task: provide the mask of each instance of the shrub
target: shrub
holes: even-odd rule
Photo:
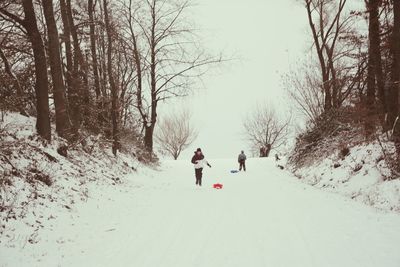
[[[359,136],[362,131],[360,130],[362,126],[360,120],[352,114],[356,111],[350,107],[346,107],[326,112],[320,115],[313,123],[308,125],[305,132],[297,136],[295,147],[289,158],[289,164],[296,168],[304,166],[308,163],[321,158],[330,154],[337,150],[341,143],[344,135],[346,137],[346,141],[351,142],[349,141]],[[340,155],[345,155],[347,156],[350,151],[347,146],[343,147],[340,150]]]

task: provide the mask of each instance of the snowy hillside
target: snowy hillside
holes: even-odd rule
[[[392,213],[385,213],[335,194],[328,193],[299,182],[293,175],[276,167],[274,162],[268,159],[248,159],[248,172],[231,174],[230,170],[237,168],[235,160],[209,160],[213,168],[204,169],[204,184],[202,188],[195,186],[193,169],[188,159],[182,161],[164,162],[159,170],[139,169],[137,173],[124,177],[121,184],[113,186],[109,184],[98,185],[86,202],[77,202],[74,209],[47,209],[43,214],[46,218],[33,243],[28,242],[27,225],[13,223],[18,231],[1,236],[0,253],[0,266],[133,266],[148,267],[169,266],[173,267],[200,266],[214,267],[254,266],[298,266],[386,267],[399,266],[400,254],[394,252],[400,241],[400,215]],[[225,186],[220,190],[213,189],[212,185],[218,181]],[[52,214],[55,218],[47,221]]]
[[[298,168],[294,168],[295,175],[304,182],[319,188],[338,193],[382,210],[400,212],[400,179],[390,180],[391,176],[390,171],[384,158],[384,152],[381,145],[385,145],[386,154],[394,148],[387,143],[381,144],[377,141],[368,143],[363,142],[357,145],[351,146],[346,151],[346,155],[339,149],[334,150],[325,157],[316,158],[305,166]]]
[[[65,213],[73,212],[77,203],[84,203],[92,196],[99,186],[113,186],[122,182],[122,177],[135,171],[140,163],[132,156],[121,154],[115,159],[107,145],[102,145],[100,139],[91,137],[84,140],[84,145],[78,144],[74,147],[70,147],[66,153],[59,150],[65,145],[64,140],[54,137],[52,144],[47,144],[35,135],[35,118],[29,118],[13,113],[8,113],[0,124],[0,241],[2,245],[7,244],[17,247],[22,244],[34,244],[40,242],[42,229],[50,229],[59,216]]]

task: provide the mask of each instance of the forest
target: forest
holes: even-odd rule
[[[0,51],[1,61],[0,108],[2,112],[13,111],[29,116],[35,116],[37,133],[45,140],[51,141],[51,123],[55,124],[55,133],[73,143],[82,142],[86,135],[101,135],[111,145],[114,155],[129,140],[141,145],[149,155],[153,154],[158,111],[160,104],[168,105],[168,99],[189,96],[197,80],[207,72],[211,65],[220,64],[224,59],[219,55],[211,55],[200,44],[186,11],[193,5],[188,1],[143,1],[127,0],[113,1],[101,0],[75,1],[71,0],[49,1],[11,1],[3,0],[0,4]],[[309,25],[309,35],[312,45],[307,53],[312,59],[303,61],[296,67],[283,76],[283,83],[298,111],[306,117],[309,139],[322,138],[335,128],[334,120],[349,122],[362,127],[366,139],[377,139],[383,132],[394,144],[400,156],[400,133],[398,128],[400,63],[399,2],[384,0],[357,1],[335,0],[299,0],[305,8]],[[261,107],[244,126],[254,147],[276,147],[279,140],[286,138],[288,120],[276,117],[273,111]],[[194,140],[194,129],[187,129],[178,142],[165,139],[166,123],[164,123],[163,143],[180,143]],[[399,169],[399,161],[397,156],[390,159],[393,170]],[[308,138],[304,132],[298,140],[301,148],[301,141]]]
[[[399,267],[400,253],[396,253],[400,237],[400,0],[0,0],[0,266],[166,266],[177,267],[288,266]]]
[[[132,142],[142,148],[150,158],[154,156],[154,133],[160,103],[168,103],[168,99],[188,96],[193,89],[193,85],[210,67],[224,61],[220,55],[211,55],[200,45],[193,27],[187,19],[186,11],[192,4],[188,1],[137,1],[133,0],[125,1],[94,0],[84,1],[62,0],[26,1],[0,1],[0,53],[1,57],[0,80],[0,110],[18,112],[27,116],[35,116],[37,133],[43,139],[51,143],[52,133],[51,123],[55,124],[55,131],[57,135],[68,140],[72,145],[83,141],[87,135],[100,135],[111,145],[114,156],[123,147],[123,143]]]
[[[301,165],[305,155],[319,149],[320,140],[332,140],[332,136],[339,136],[343,139],[332,144],[342,150],[343,155],[347,155],[348,149],[352,146],[351,141],[352,134],[363,137],[359,142],[380,142],[384,159],[390,167],[392,174],[389,179],[397,178],[400,165],[400,129],[398,123],[399,108],[400,42],[400,1],[382,1],[374,0],[366,1],[304,0],[312,46],[309,51],[311,60],[302,61],[295,70],[283,76],[283,80],[289,94],[299,111],[307,118],[308,124],[307,129],[298,135],[295,151],[291,156],[291,162]],[[388,148],[385,144],[393,144],[395,152]]]

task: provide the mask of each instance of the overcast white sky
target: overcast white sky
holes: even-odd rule
[[[307,32],[307,17],[303,6],[297,0],[198,0],[198,5],[192,10],[194,23],[201,29],[201,34],[204,38],[204,45],[211,51],[215,52],[222,51],[226,54],[234,55],[241,58],[207,74],[204,78],[204,89],[185,99],[185,103],[189,106],[193,116],[193,122],[199,129],[199,137],[190,148],[181,155],[182,159],[189,158],[197,147],[201,147],[207,158],[234,158],[242,149],[249,153],[249,143],[244,139],[242,122],[246,116],[257,104],[268,103],[281,110],[290,109],[285,92],[281,87],[280,76],[288,70],[290,62],[293,62],[303,54],[306,48]],[[175,106],[183,104],[179,101]]]

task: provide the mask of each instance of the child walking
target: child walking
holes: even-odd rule
[[[245,154],[244,155],[244,151],[241,151],[241,154],[239,154],[238,159],[239,167],[239,171],[243,170],[242,169],[242,167],[245,172],[246,170],[246,165],[245,163],[247,158]]]
[[[193,153],[195,153],[191,161],[193,165],[194,163],[196,181],[196,185],[201,186],[202,184],[202,172],[205,165],[206,165],[211,168],[211,165],[206,161],[204,156],[200,148],[199,148]]]

